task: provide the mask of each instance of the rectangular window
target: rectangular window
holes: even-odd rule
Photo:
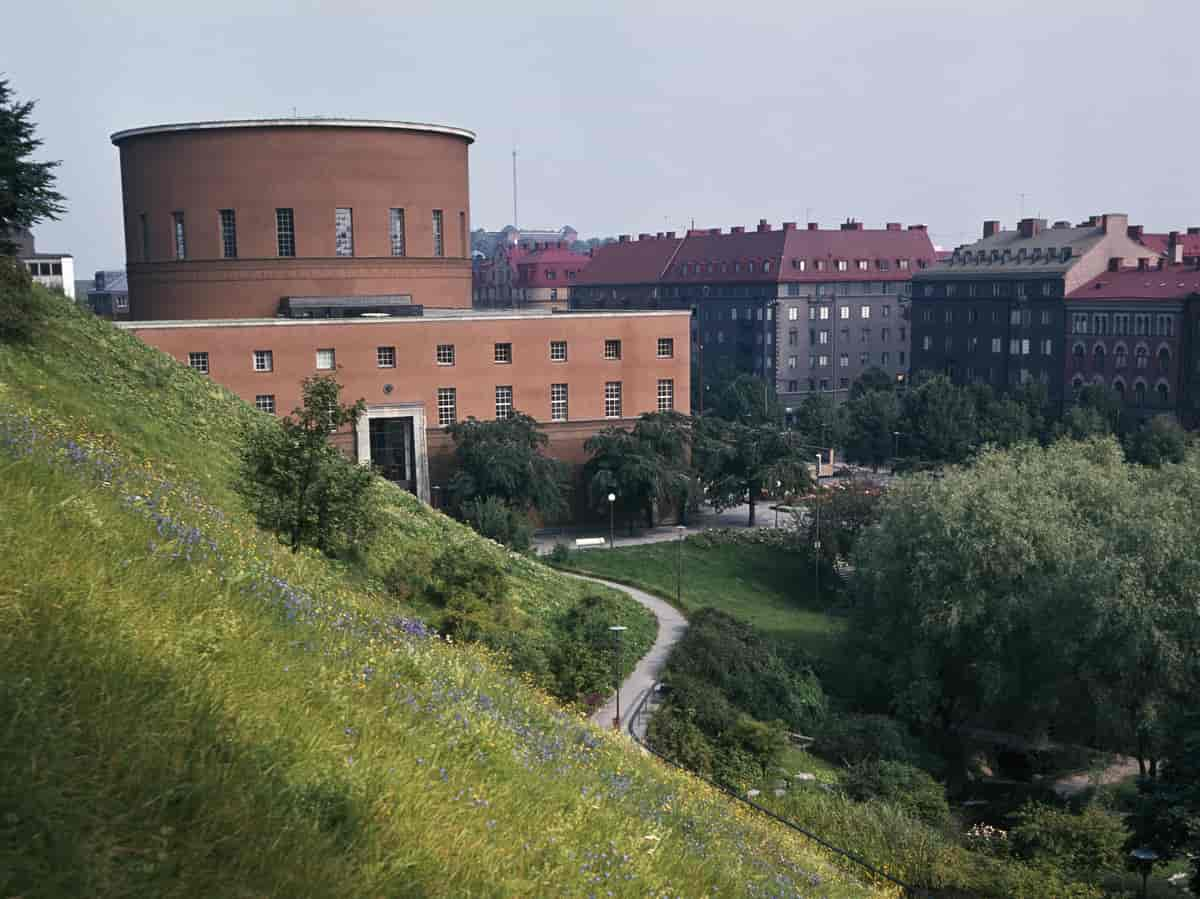
[[[845,368],[849,366],[849,354],[844,352],[839,355],[839,367]]]
[[[377,368],[396,368],[396,352],[394,346],[379,346],[377,349]]]
[[[890,328],[885,327],[880,330],[880,337],[883,342],[888,342],[890,339]]]
[[[1021,355],[1029,355],[1031,351],[1031,341],[1027,338],[1023,338],[1021,341]]]
[[[830,330],[820,330],[818,336],[818,343],[822,345],[827,345],[830,340]]]
[[[147,213],[139,213],[140,237],[142,253],[142,262],[150,262],[150,239]]]
[[[1048,338],[1044,338],[1041,342],[1041,354],[1045,356],[1052,356],[1052,339]]]
[[[786,295],[790,297],[795,297],[800,296],[800,284],[795,282],[788,282],[786,289]]]
[[[1020,355],[1020,340],[1016,338],[1012,338],[1009,342],[1009,355]]]
[[[904,351],[898,351],[898,363],[900,366],[904,366],[906,361],[905,357],[906,355]]]
[[[992,353],[998,354],[1002,352],[1002,338],[998,337],[993,337],[991,341],[991,349]]]
[[[868,327],[862,327],[860,330],[860,343],[869,343],[871,335],[871,329]]]
[[[406,255],[405,244],[405,212],[403,208],[390,208],[389,213],[389,229],[391,256],[402,257]]]
[[[1049,326],[1051,323],[1051,312],[1048,310],[1042,310],[1040,314],[1040,319],[1041,325],[1045,326]]]
[[[438,421],[439,426],[446,426],[454,424],[457,418],[456,397],[456,388],[450,387],[438,387],[437,392],[437,399]]]
[[[205,351],[203,352],[188,352],[188,366],[199,373],[205,374],[209,374],[209,353]]]
[[[881,365],[885,367],[890,366],[890,352],[886,351],[881,352]]]
[[[186,239],[184,213],[181,211],[172,212],[174,249],[176,260],[182,260],[186,259]]]
[[[273,371],[273,352],[270,350],[253,350],[253,366],[255,372],[269,372]]]
[[[621,359],[621,340],[606,339],[604,342],[604,359],[609,360],[617,360]]]
[[[870,362],[870,356],[869,352],[860,352],[860,365],[864,367],[869,366]]]
[[[567,341],[550,341],[550,360],[553,362],[567,362],[568,356]]]
[[[352,208],[335,208],[335,255],[341,257],[350,257],[354,256],[353,225]]]
[[[455,363],[455,346],[452,344],[438,344],[436,350],[436,361],[438,365],[453,366]]]
[[[459,218],[460,255],[464,258],[469,256],[468,248],[466,219],[465,212],[459,211]]]
[[[839,319],[846,320],[850,319],[850,307],[844,305],[839,307]]]
[[[787,391],[791,393],[798,392],[799,388],[799,380],[789,380],[787,383]]]
[[[435,209],[432,214],[433,236],[433,254],[436,258],[444,256],[443,211]]]
[[[237,258],[238,253],[237,248],[236,215],[234,209],[220,209],[219,214],[219,220],[223,258]]]
[[[604,390],[604,413],[606,418],[620,418],[622,414],[622,386],[621,382],[606,382]]]
[[[256,410],[271,414],[275,414],[275,395],[256,395],[255,402]]]
[[[335,367],[335,350],[332,348],[322,348],[316,350],[316,366],[317,370],[333,370]]]
[[[657,382],[657,410],[660,412],[674,411],[674,384],[673,379],[659,379]]]
[[[495,391],[496,420],[504,420],[510,418],[513,411],[513,389],[511,385],[504,386],[496,386]]]
[[[673,358],[673,338],[663,338],[659,337],[657,341],[657,358]]]
[[[798,346],[799,342],[799,332],[794,329],[788,331],[788,346]]]
[[[922,349],[926,351],[931,350],[932,346],[932,337],[929,335],[925,335],[922,339]]]
[[[294,213],[292,208],[276,208],[277,237],[277,253],[279,257],[294,257],[296,253],[294,222]]]
[[[818,356],[818,367],[824,368],[829,367],[829,356],[823,354]]]
[[[498,343],[494,344],[494,362],[500,364],[510,364],[512,361],[512,343]]]
[[[551,384],[551,421],[568,421],[568,385],[564,383]]]

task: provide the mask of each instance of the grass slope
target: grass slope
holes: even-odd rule
[[[230,427],[252,412],[234,398],[104,324],[56,304],[41,340],[31,348],[0,347],[0,539],[7,552],[0,574],[0,895],[43,896],[590,896],[851,896],[888,893],[851,879],[802,838],[755,817],[571,714],[480,647],[448,645],[372,587],[372,573],[304,552],[294,555],[251,526],[226,486],[233,456]],[[394,499],[396,558],[430,540],[479,539],[399,494]],[[521,560],[509,572],[531,619],[570,593],[571,583],[533,562]]]

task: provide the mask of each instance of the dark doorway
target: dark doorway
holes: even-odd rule
[[[411,492],[416,493],[416,483],[412,417],[374,418],[369,420],[370,459],[372,464],[385,478],[402,486]]]

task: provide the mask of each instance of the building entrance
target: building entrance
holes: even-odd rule
[[[398,484],[413,493],[417,492],[414,461],[413,421],[410,416],[390,418],[373,418],[369,420],[369,442],[371,463],[385,478]]]

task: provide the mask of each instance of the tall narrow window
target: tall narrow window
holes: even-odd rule
[[[513,389],[511,385],[505,386],[497,386],[495,389],[496,420],[505,420],[511,418],[513,411]]]
[[[674,411],[674,384],[673,379],[659,379],[657,382],[657,410],[660,412]]]
[[[181,260],[186,259],[186,243],[184,214],[181,210],[172,213],[173,227],[174,251],[176,260]]]
[[[568,421],[568,384],[563,384],[551,384],[551,421]]]
[[[553,362],[567,362],[568,356],[567,341],[550,341],[550,360]]]
[[[607,339],[604,342],[604,358],[607,360],[617,360],[621,359],[621,340]]]
[[[219,218],[222,246],[222,258],[236,258],[238,254],[237,249],[236,218],[234,209],[220,209]]]
[[[276,208],[277,228],[277,251],[279,257],[294,257],[296,252],[293,208]]]
[[[391,251],[391,256],[405,256],[405,216],[403,208],[391,208],[389,218],[389,227]]]
[[[673,338],[663,338],[661,337],[657,339],[657,358],[673,358]]]
[[[494,361],[499,364],[510,364],[512,361],[512,344],[508,342],[503,343],[498,343],[494,344]]]
[[[444,243],[443,210],[435,209],[432,214],[433,234],[433,256],[440,257],[444,256]]]
[[[354,255],[353,225],[352,208],[335,208],[335,255],[343,257],[350,257]]]
[[[396,354],[394,346],[379,346],[377,349],[377,367],[382,368],[396,368]]]
[[[437,391],[438,422],[440,426],[453,425],[456,421],[456,388],[448,387],[440,387]]]
[[[465,211],[459,211],[459,218],[460,255],[465,258],[469,255],[468,249],[467,234]]]
[[[139,214],[140,234],[142,254],[142,261],[147,263],[150,259],[150,250],[149,246],[150,240],[147,214],[144,212]]]
[[[620,418],[622,414],[622,382],[606,382],[604,390],[604,413],[606,418]]]
[[[253,370],[256,372],[269,372],[273,371],[273,352],[270,350],[253,350]]]

